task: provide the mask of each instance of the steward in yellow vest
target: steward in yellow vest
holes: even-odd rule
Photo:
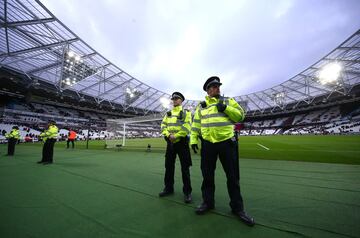
[[[220,95],[220,78],[216,76],[212,76],[206,81],[203,88],[207,93],[206,100],[199,104],[195,112],[191,130],[190,144],[195,153],[197,153],[199,137],[201,140],[201,168],[203,177],[202,188],[201,186],[203,201],[195,210],[197,214],[201,215],[214,208],[215,204],[214,200],[215,184],[214,177],[217,158],[219,158],[227,178],[227,186],[230,197],[230,206],[233,214],[239,218],[248,225],[251,226],[255,225],[254,219],[247,215],[244,210],[243,200],[240,191],[239,179],[238,150],[237,142],[234,133],[234,124],[243,120],[245,116],[245,112],[233,98],[225,98]]]
[[[48,124],[48,129],[44,131],[44,132],[40,134],[40,137],[43,139],[44,143],[42,154],[42,160],[37,162],[37,163],[42,164],[40,163],[44,164],[44,165],[53,163],[53,155],[54,145],[57,139],[58,133],[58,128],[55,124],[55,121],[50,121]]]
[[[18,141],[20,138],[20,134],[18,126],[13,126],[11,131],[10,132],[10,133],[5,134],[5,136],[8,140],[8,152],[7,156],[13,156],[15,151],[15,146]]]
[[[189,168],[192,164],[189,146],[189,139],[191,119],[191,112],[182,108],[181,104],[185,99],[183,95],[178,92],[173,92],[171,99],[174,106],[172,110],[167,112],[162,121],[161,125],[161,129],[167,143],[165,158],[165,168],[164,187],[163,191],[159,193],[160,198],[174,193],[174,176],[176,155],[178,155],[180,160],[183,184],[184,202],[189,204],[192,200],[191,194],[192,190],[190,176],[190,170]]]

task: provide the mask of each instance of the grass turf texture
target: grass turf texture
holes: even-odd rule
[[[332,136],[307,136],[252,136],[240,137],[239,142],[240,158],[247,158],[298,161],[331,163],[354,164],[360,164],[360,136],[340,136],[336,135]],[[126,146],[120,149],[123,151],[135,151],[142,152],[146,150],[148,144],[151,144],[153,152],[165,153],[165,141],[161,138],[155,139],[126,139]],[[105,146],[105,141],[94,140],[89,142],[89,149],[103,149]],[[82,149],[86,148],[86,142],[82,142],[76,141],[76,149]],[[65,148],[66,142],[56,143],[56,148]],[[31,144],[24,144],[24,146],[43,146],[39,143],[35,145]],[[119,140],[118,144],[122,144],[122,140]],[[261,146],[265,146],[268,150]]]
[[[41,144],[17,144],[15,158],[0,156],[0,237],[170,237],[345,237],[360,237],[360,165],[332,164],[336,163],[359,163],[359,136],[274,136],[272,137],[242,137],[240,141],[241,187],[246,209],[256,220],[258,224],[252,228],[247,227],[230,214],[229,210],[225,176],[220,165],[216,171],[216,209],[209,214],[198,216],[194,213],[195,206],[201,202],[201,174],[198,155],[193,155],[192,179],[194,203],[187,205],[182,202],[180,165],[177,161],[175,180],[175,194],[167,198],[158,198],[158,192],[162,189],[164,169],[164,141],[160,139],[128,140],[129,148],[118,151],[100,149],[104,147],[103,141],[90,141],[90,150],[81,149],[86,145],[78,143],[75,150],[67,150],[64,143],[57,143],[55,150],[55,164],[46,166],[36,164],[41,154]],[[147,143],[151,144],[162,153],[145,152]],[[294,160],[320,161],[325,163],[282,161],[278,159]],[[6,145],[0,145],[0,151],[5,151]],[[272,160],[248,159],[243,158],[263,158]],[[270,149],[263,149],[258,143]],[[316,159],[318,154],[322,160]]]

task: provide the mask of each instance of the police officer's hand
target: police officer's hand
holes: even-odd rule
[[[171,134],[170,133],[169,139],[171,142],[175,142],[176,139],[175,135]]]
[[[227,106],[227,105],[223,103],[219,103],[215,106],[217,106],[217,110],[220,112],[224,112]]]
[[[198,151],[199,149],[197,144],[192,144],[191,147],[195,154],[197,153],[197,149]]]

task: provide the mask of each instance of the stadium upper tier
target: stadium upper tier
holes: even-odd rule
[[[52,83],[60,93],[69,90],[75,91],[81,101],[86,95],[94,98],[97,103],[107,102],[112,106],[116,107],[120,106],[124,111],[131,110],[145,114],[164,111],[163,98],[169,99],[170,95],[154,88],[135,78],[108,60],[81,39],[51,13],[40,1],[32,0],[8,0],[0,5],[0,66],[26,75],[29,84],[36,85],[42,82]],[[360,83],[360,29],[323,58],[292,78],[280,84],[265,90],[241,96],[234,97],[252,116],[281,111],[290,105],[294,109],[303,104],[311,105],[316,98],[322,97],[326,100],[334,95],[351,95],[353,88]],[[192,100],[185,100],[185,107],[194,108],[199,102]]]

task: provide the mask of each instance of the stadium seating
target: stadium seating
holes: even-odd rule
[[[27,134],[32,135],[36,141],[37,137],[44,128],[49,120],[55,120],[60,128],[59,135],[59,140],[66,140],[69,127],[78,131],[78,139],[81,140],[87,139],[88,133],[91,140],[104,139],[123,136],[123,129],[114,129],[107,128],[106,119],[112,118],[116,119],[116,116],[103,113],[96,113],[92,111],[82,110],[74,108],[70,108],[66,105],[55,103],[51,105],[35,102],[27,104],[22,102],[12,101],[3,108],[4,113],[0,122],[0,130],[9,131],[13,125],[19,125],[22,127],[29,128],[29,130],[21,130],[21,141],[23,141]],[[283,116],[279,116],[269,119],[262,120],[261,118],[247,120],[239,134],[243,136],[272,135],[279,135],[283,134],[290,135],[317,134],[331,134],[360,133],[360,105],[345,109],[340,106],[331,107]],[[139,138],[160,137],[160,122],[150,122],[138,124],[128,124],[126,127],[126,138]],[[0,142],[5,142],[5,137],[0,134]]]

